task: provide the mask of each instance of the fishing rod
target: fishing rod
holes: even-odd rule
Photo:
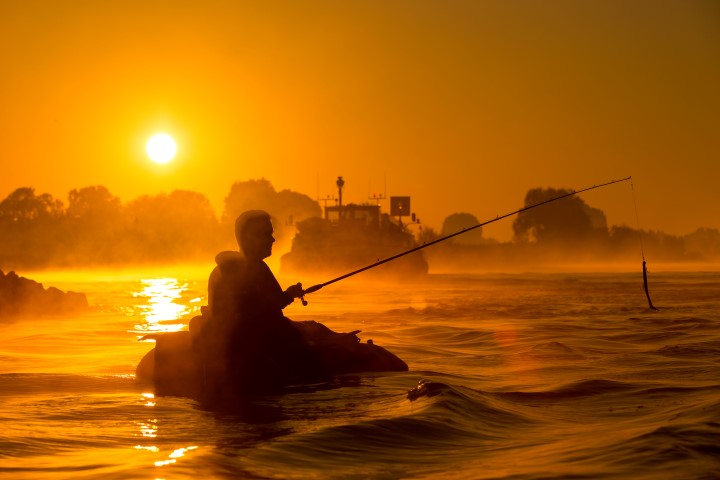
[[[305,294],[313,293],[324,287],[365,271],[371,269],[422,249],[489,224],[557,200],[576,195],[591,190],[626,181],[631,181],[631,175],[629,177],[611,181],[601,184],[592,186],[579,190],[574,190],[568,193],[522,208],[487,221],[464,229],[454,233],[423,244],[400,253],[376,262],[333,279],[324,283],[318,284],[305,289],[300,297],[303,305],[308,305],[304,298]]]

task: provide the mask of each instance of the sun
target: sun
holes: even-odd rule
[[[163,133],[158,133],[150,137],[146,145],[146,151],[148,156],[154,163],[161,164],[165,164],[171,161],[175,157],[177,150],[177,146],[174,140],[170,135]]]

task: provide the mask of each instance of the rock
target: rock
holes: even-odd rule
[[[51,315],[64,314],[84,311],[88,309],[88,303],[85,294],[71,291],[64,292],[54,287],[44,288],[42,284],[27,278],[19,276],[13,271],[5,274],[0,269],[0,319],[28,315]]]

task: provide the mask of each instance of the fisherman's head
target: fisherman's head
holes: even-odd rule
[[[235,220],[235,234],[240,250],[248,260],[261,260],[270,256],[272,252],[272,245],[275,240],[273,236],[273,228],[271,218],[267,212],[260,210],[251,210],[243,213]]]

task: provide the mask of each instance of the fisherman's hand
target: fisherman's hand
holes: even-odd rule
[[[302,286],[302,285],[299,281],[297,284],[289,286],[285,291],[285,294],[291,298],[298,298],[302,296],[304,292]]]

